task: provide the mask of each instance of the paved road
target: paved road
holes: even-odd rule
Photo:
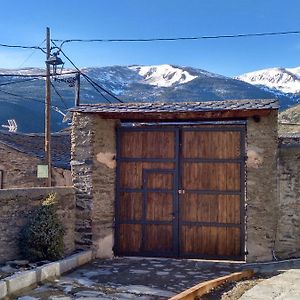
[[[47,299],[52,300],[58,299],[62,300],[75,299],[122,299],[126,300],[131,299],[150,300],[155,299],[166,299],[198,283],[218,277],[226,275],[241,269],[242,264],[221,262],[211,262],[196,260],[182,260],[157,258],[113,258],[115,259],[96,260],[52,282],[49,282],[21,295],[17,298],[21,300]]]

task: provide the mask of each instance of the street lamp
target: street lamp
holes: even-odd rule
[[[61,66],[61,69],[60,74],[62,71],[64,63],[60,57],[58,57],[59,53],[60,52],[56,52],[52,54],[51,54],[47,60],[46,59],[46,64],[52,66],[52,71],[53,69],[52,75],[54,75],[54,76],[58,74],[57,71],[57,67],[60,66]]]

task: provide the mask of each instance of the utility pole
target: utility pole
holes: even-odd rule
[[[79,106],[80,104],[80,73],[79,71],[76,75],[76,77],[75,82],[76,80],[75,87],[75,107]]]
[[[49,60],[51,52],[50,37],[50,29],[48,26],[46,29],[46,76],[45,97],[45,159],[47,163],[48,169],[48,175],[47,186],[51,187],[51,132],[50,120],[51,121],[50,115],[51,97],[50,66],[47,62]]]

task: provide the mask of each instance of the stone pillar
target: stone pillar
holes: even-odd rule
[[[115,130],[117,121],[113,120],[106,120],[102,119],[95,114],[73,113],[72,135],[71,162],[73,183],[76,190],[76,249],[85,249],[92,248],[95,252],[97,257],[111,257],[113,254],[112,250],[113,244],[113,231],[115,191],[115,178],[116,134]]]
[[[278,111],[271,111],[269,115],[265,117],[261,117],[260,120],[249,118],[247,122],[247,158],[246,167],[247,171],[246,182],[246,249],[249,253],[246,257],[247,261],[251,262],[258,261],[269,261],[273,259],[272,252],[274,249],[278,216],[278,200],[277,177],[277,154],[278,140],[277,125]]]
[[[116,128],[118,121],[114,120],[105,120],[95,116],[94,139],[93,173],[93,209],[92,213],[93,223],[92,229],[93,239],[93,243],[97,252],[97,257],[112,257],[113,255],[114,233],[113,226],[114,228],[115,206],[116,171]]]
[[[93,190],[92,183],[93,161],[93,124],[91,116],[87,114],[74,113],[72,123],[71,146],[71,168],[73,184],[76,190],[76,208],[75,215],[76,219],[75,226],[75,245],[76,249],[81,250],[89,249],[92,245],[92,210]]]

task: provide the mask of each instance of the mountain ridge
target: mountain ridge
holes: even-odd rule
[[[164,102],[178,102],[245,99],[266,99],[275,98],[279,99],[284,108],[293,104],[293,99],[285,95],[276,95],[272,92],[238,79],[228,77],[201,69],[164,64],[166,65],[142,65],[93,67],[81,68],[83,72],[107,90],[113,92],[117,97],[126,102],[151,102],[155,101]],[[2,107],[6,107],[0,114],[0,125],[5,124],[8,119],[16,119],[20,132],[42,132],[44,125],[43,116],[44,110],[42,102],[44,101],[44,78],[26,82],[0,87],[0,102]],[[74,106],[74,90],[65,83],[57,80],[52,82],[64,100],[64,104],[56,93],[52,91],[53,106],[65,113],[68,108]],[[107,101],[82,78],[81,83],[81,95],[82,103],[94,103]],[[23,68],[14,70],[0,69],[0,74],[16,73],[34,77],[35,73],[44,74],[46,70],[39,68]],[[52,130],[57,131],[67,126],[62,121],[62,115],[56,112],[52,116]],[[0,83],[15,81],[19,77],[6,77],[0,76]],[[25,96],[23,100],[3,93],[1,90]],[[42,103],[26,101],[26,97],[35,98]],[[16,105],[20,110],[12,109],[12,103]],[[65,75],[58,78],[73,77],[73,75]],[[66,68],[65,72],[75,71]],[[111,101],[115,100],[106,95]],[[33,112],[28,111],[29,107]]]

